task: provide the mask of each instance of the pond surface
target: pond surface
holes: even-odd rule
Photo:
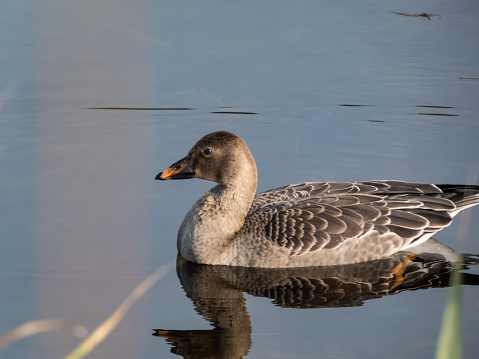
[[[94,331],[151,272],[176,258],[176,231],[189,208],[212,184],[201,180],[154,182],[155,175],[185,154],[196,141],[207,132],[225,129],[236,133],[248,143],[259,168],[259,191],[291,183],[307,181],[345,181],[391,179],[430,183],[479,184],[479,2],[471,0],[450,3],[402,1],[323,2],[257,1],[226,2],[206,1],[3,1],[0,5],[0,228],[0,331],[4,333],[30,320],[65,319]],[[216,357],[281,358],[378,358],[433,357],[447,295],[447,279],[437,288],[397,291],[388,295],[380,290],[346,306],[311,305],[309,309],[277,302],[272,294],[232,278],[255,278],[255,273],[219,273],[180,267],[177,274],[173,269],[134,305],[110,336],[91,353],[91,358],[156,358],[177,357],[165,339],[152,335],[154,329],[185,331],[201,330],[199,343],[215,340],[231,350]],[[231,306],[240,316],[237,337],[215,331],[195,309],[188,280],[210,276],[224,296],[225,284],[238,304]],[[15,342],[0,353],[5,358],[61,358],[75,348],[82,340],[64,331],[40,334]],[[479,206],[456,217],[452,225],[434,236],[442,243],[463,252],[479,254]],[[475,358],[479,349],[479,286],[463,285],[463,358]],[[293,275],[311,280],[349,277],[329,273]],[[463,273],[479,275],[478,266],[472,266]],[[438,14],[429,18],[393,14]]]

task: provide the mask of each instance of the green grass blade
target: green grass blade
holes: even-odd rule
[[[462,289],[460,285],[462,273],[455,267],[452,272],[451,279],[447,302],[444,310],[440,334],[438,340],[436,347],[435,359],[458,359],[462,358],[461,318],[462,298]]]

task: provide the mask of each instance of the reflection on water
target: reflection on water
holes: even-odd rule
[[[187,209],[208,184],[198,181],[174,190],[155,184],[150,173],[184,152],[184,145],[206,133],[223,129],[238,133],[249,142],[260,170],[260,191],[299,181],[349,181],[375,178],[398,179],[428,183],[478,183],[479,136],[477,91],[478,77],[477,1],[443,2],[422,8],[410,0],[394,5],[370,0],[358,2],[322,1],[231,2],[165,1],[95,1],[2,1],[0,7],[0,92],[0,231],[3,243],[0,252],[0,312],[2,333],[29,321],[56,318],[71,320],[93,331],[152,270],[176,256],[175,235]],[[390,350],[399,340],[407,344],[408,357],[431,357],[444,304],[445,290],[412,291],[370,302],[362,307],[327,310],[289,310],[270,305],[264,298],[248,297],[248,310],[254,325],[253,344],[249,357],[317,357],[319,336],[325,358],[402,358],[407,355]],[[150,328],[193,328],[199,321],[174,276],[168,276],[148,293],[91,356],[106,358],[165,358],[170,348],[161,340],[150,336]],[[2,358],[61,358],[78,344],[77,338],[51,333],[19,341],[4,349]],[[463,215],[437,237],[447,244],[478,253],[478,207]],[[478,351],[478,287],[464,287],[464,358],[475,358]],[[389,12],[398,10],[408,14],[437,13],[444,19],[402,16]],[[354,328],[362,328],[377,340],[368,347]],[[459,116],[420,116],[418,112],[451,113]],[[334,329],[317,326],[323,320],[337,324]],[[242,298],[244,293],[233,286],[229,294]],[[287,322],[289,330],[278,328],[277,322]],[[291,342],[301,343],[290,356]],[[433,108],[420,108],[416,105],[439,105]],[[249,339],[241,339],[244,349]],[[422,320],[410,326],[419,315]]]
[[[248,354],[252,343],[251,336],[253,329],[243,293],[271,299],[275,305],[285,308],[318,308],[353,307],[362,306],[366,300],[377,299],[407,291],[443,287],[448,287],[452,271],[451,263],[431,254],[411,261],[408,254],[401,254],[380,260],[357,264],[341,266],[275,269],[201,265],[188,262],[178,255],[177,262],[177,275],[188,298],[192,300],[197,312],[212,324],[213,330],[177,330],[155,329],[153,335],[163,337],[172,347],[172,353],[188,358],[239,358]],[[479,275],[463,272],[461,284],[472,285],[479,285]],[[466,256],[459,269],[478,264],[476,256]]]

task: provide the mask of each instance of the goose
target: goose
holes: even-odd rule
[[[275,188],[255,195],[258,179],[255,161],[245,142],[239,136],[227,131],[217,131],[204,136],[191,148],[187,155],[157,175],[155,180],[166,180],[196,178],[217,182],[215,186],[198,199],[186,215],[178,230],[177,241],[178,253],[186,260],[200,264],[276,268],[323,266],[352,264],[384,258],[426,242],[434,234],[451,223],[454,216],[461,210],[479,204],[479,185],[440,185],[404,182],[396,180],[376,180],[360,182],[307,182]]]

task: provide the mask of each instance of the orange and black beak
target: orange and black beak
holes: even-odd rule
[[[195,173],[190,166],[191,156],[188,155],[182,159],[176,162],[168,168],[158,174],[155,178],[157,180],[186,179],[193,178],[197,175]]]

